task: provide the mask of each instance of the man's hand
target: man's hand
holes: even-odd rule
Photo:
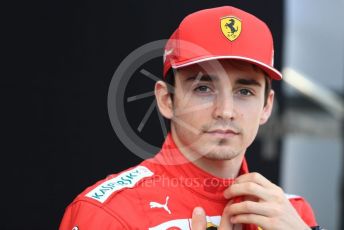
[[[192,230],[205,230],[206,228],[206,215],[204,211],[201,207],[197,207],[193,210],[192,219]],[[223,218],[223,215],[221,219],[220,225],[218,228],[218,230],[234,230],[229,218]]]
[[[265,230],[306,230],[310,229],[304,222],[289,201],[281,188],[274,184],[258,173],[247,173],[236,178],[235,183],[225,190],[224,195],[229,201],[222,214],[220,225],[218,229],[225,230],[233,230],[233,224],[253,224],[258,226]],[[203,210],[199,208],[195,208],[192,219],[192,230],[204,230],[206,225],[205,214]],[[242,197],[241,202],[233,203],[232,200],[238,197]]]
[[[192,214],[192,230],[205,230],[206,228],[206,218],[204,210],[200,207],[195,207]]]
[[[278,230],[276,229],[285,230],[305,230],[310,229],[304,222],[289,201],[281,188],[274,184],[258,173],[249,173],[240,176],[235,179],[235,183],[225,190],[224,195],[227,199],[232,199],[239,196],[244,198],[242,202],[227,205],[224,211],[222,218],[229,218],[233,224],[244,223],[255,224],[265,230]],[[249,197],[252,199],[245,199],[245,197]]]

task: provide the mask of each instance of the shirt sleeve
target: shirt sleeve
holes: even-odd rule
[[[110,213],[102,207],[100,207],[86,201],[80,201],[72,203],[68,206],[61,221],[60,225],[59,230],[77,230],[110,229],[129,229],[126,225],[122,220]]]
[[[301,197],[297,197],[299,198],[291,199],[290,200],[290,201],[299,214],[300,216],[303,220],[308,226],[313,227],[318,225],[312,208],[310,204],[303,198]]]

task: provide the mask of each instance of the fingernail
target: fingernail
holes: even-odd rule
[[[193,215],[204,215],[204,210],[202,208],[198,207],[196,207],[193,212]]]

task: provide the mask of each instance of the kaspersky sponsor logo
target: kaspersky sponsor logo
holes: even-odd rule
[[[86,196],[94,199],[102,203],[106,201],[108,197],[116,191],[120,190],[124,188],[130,188],[134,187],[136,183],[138,183],[141,179],[152,176],[154,173],[147,168],[143,166],[138,166],[134,168],[134,169],[126,171],[111,179],[104,182],[88,193],[87,192]]]

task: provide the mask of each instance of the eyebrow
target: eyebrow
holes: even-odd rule
[[[192,76],[188,77],[184,80],[185,82],[194,81],[204,81],[211,82],[219,80],[217,76],[207,75],[209,74],[204,74],[200,73],[201,75],[200,77],[199,74]]]
[[[219,81],[218,76],[205,74],[199,73],[199,74],[192,76],[188,77],[183,81],[188,82],[194,81],[192,82],[199,81],[204,81],[208,82]],[[263,86],[257,80],[253,79],[239,78],[241,79],[236,80],[235,84],[248,85],[255,85],[259,87]],[[198,75],[201,74],[201,76]]]
[[[261,83],[260,83],[257,81],[253,79],[240,79],[236,80],[237,85],[238,84],[245,85],[255,85],[260,87],[262,86]]]

